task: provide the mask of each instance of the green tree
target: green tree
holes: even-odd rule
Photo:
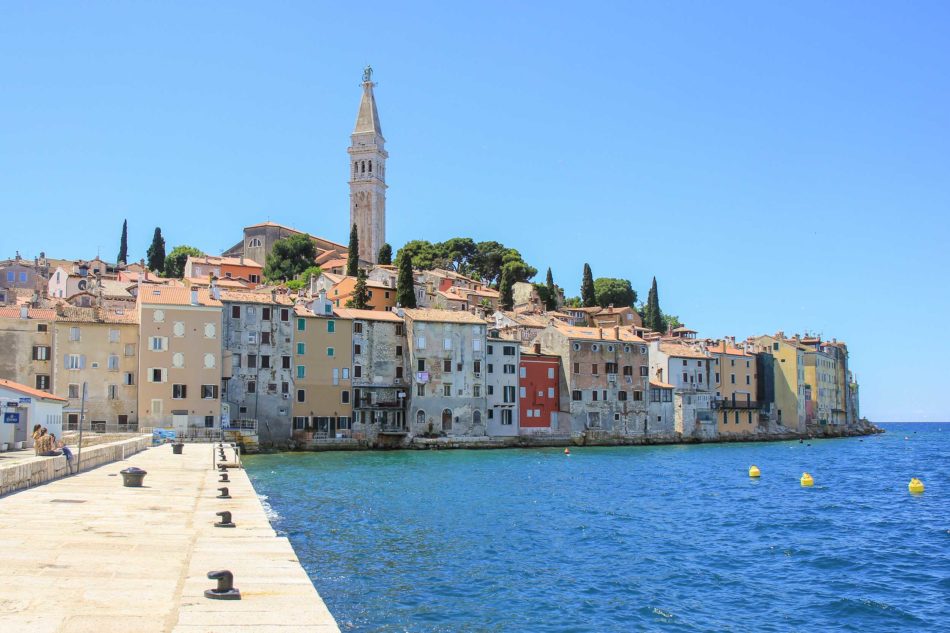
[[[501,310],[512,310],[514,301],[513,292],[513,285],[515,281],[511,267],[505,267],[502,271],[499,283],[500,303]]]
[[[564,304],[565,307],[574,308],[582,307],[582,302],[580,297],[570,297],[565,299]]]
[[[477,255],[477,248],[475,242],[470,238],[452,238],[440,244],[441,255],[449,268],[461,274],[468,274],[472,268],[472,263]]]
[[[413,269],[424,270],[430,270],[439,265],[440,254],[437,248],[430,242],[423,240],[412,240],[404,245],[397,253],[396,260],[396,265],[400,267],[402,259],[409,258],[410,264]]]
[[[637,296],[636,292],[632,288],[630,281],[625,279],[609,278],[597,278],[594,282],[594,288],[597,305],[605,308],[611,305],[618,307],[632,307],[636,300]]]
[[[165,241],[162,235],[160,227],[156,227],[154,231],[152,242],[147,251],[147,260],[149,269],[156,273],[161,273],[165,265]]]
[[[545,307],[547,311],[553,311],[557,309],[557,303],[558,297],[557,288],[554,283],[551,268],[547,269],[545,286],[547,295],[546,299],[544,299]]]
[[[128,251],[128,247],[127,220],[124,220],[123,222],[120,240],[119,252],[117,258],[117,264],[121,265],[122,264],[127,263]]]
[[[384,245],[380,249],[378,253],[377,259],[377,263],[381,265],[392,265],[392,247],[388,243],[384,243]]]
[[[322,267],[315,265],[309,267],[300,273],[299,278],[305,285],[309,284],[312,278],[318,278],[322,273]]]
[[[666,329],[661,309],[659,304],[656,278],[654,277],[648,295],[647,302],[643,312],[643,322],[644,326],[656,332],[664,332]]]
[[[664,326],[666,330],[671,330],[682,326],[683,325],[678,316],[674,315],[663,315]]]
[[[165,259],[164,266],[164,276],[170,278],[183,278],[185,265],[188,256],[199,257],[205,254],[197,248],[186,245],[179,245],[172,249],[172,250]]]
[[[293,279],[312,266],[316,255],[316,248],[309,235],[297,234],[281,239],[276,242],[272,251],[267,257],[263,273],[266,279],[273,282],[285,282]]]
[[[397,304],[404,308],[416,308],[416,302],[414,284],[412,262],[412,257],[408,255],[400,260],[397,258],[398,263],[397,292],[396,298]]]
[[[581,288],[581,297],[584,307],[592,307],[596,306],[596,297],[591,269],[588,263],[584,264]]]
[[[494,241],[484,241],[476,244],[476,253],[472,262],[472,274],[480,278],[490,285],[495,284],[500,279],[501,269],[504,263],[504,257],[508,249],[501,243]]]
[[[354,222],[352,227],[349,239],[347,264],[346,267],[346,276],[356,276],[359,262],[359,242],[357,226]]]
[[[367,283],[367,273],[362,269],[358,269],[356,277],[357,277],[352,294],[346,303],[346,307],[351,308],[364,310],[369,308],[369,297]]]

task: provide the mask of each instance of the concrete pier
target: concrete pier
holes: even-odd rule
[[[301,566],[288,540],[275,534],[243,469],[229,469],[230,483],[218,483],[218,472],[212,469],[212,445],[187,444],[182,455],[173,455],[170,445],[148,449],[129,458],[27,490],[0,499],[0,631],[42,633],[140,633],[339,632],[338,627]],[[217,584],[206,577],[208,571],[229,569],[242,596],[240,602],[205,599],[204,592]],[[133,465],[148,471],[143,488],[123,488],[120,470]],[[221,510],[232,511],[235,528],[214,528]],[[231,499],[216,499],[220,486],[228,486]]]

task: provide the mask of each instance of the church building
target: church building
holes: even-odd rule
[[[387,186],[385,182],[385,162],[388,155],[384,148],[385,139],[383,138],[373,91],[372,68],[366,67],[363,77],[363,93],[349,149],[350,161],[350,227],[356,224],[359,241],[359,259],[376,264],[379,250],[385,242],[385,194]]]

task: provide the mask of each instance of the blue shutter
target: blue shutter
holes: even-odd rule
[[[86,359],[85,355],[80,355],[80,369],[84,369],[85,367],[85,363]]]

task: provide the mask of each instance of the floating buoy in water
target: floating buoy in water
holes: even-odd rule
[[[924,493],[925,487],[921,480],[917,478],[912,478],[908,485],[908,490],[912,493],[917,494]]]
[[[566,455],[571,455],[570,450],[569,448],[565,448],[564,453]]]
[[[804,472],[800,479],[800,483],[802,487],[812,487],[814,484],[814,480],[812,476],[808,473]]]
[[[751,465],[748,471],[749,477],[753,478],[757,478],[761,476],[760,469],[755,465]]]

